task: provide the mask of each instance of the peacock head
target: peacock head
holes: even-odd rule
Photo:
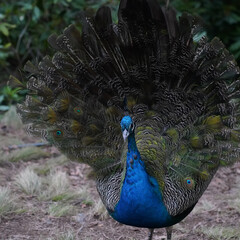
[[[124,142],[130,134],[134,133],[135,126],[134,125],[132,118],[129,116],[124,116],[121,121],[121,126]]]

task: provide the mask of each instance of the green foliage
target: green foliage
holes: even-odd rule
[[[15,129],[13,130],[18,130],[23,128],[23,124],[16,111],[16,106],[12,105],[13,106],[10,106],[8,111],[1,116],[0,117],[0,124],[2,124],[8,128]],[[23,142],[16,142],[16,138],[12,143],[9,143],[9,145],[20,144]],[[0,138],[0,146],[1,144],[1,136]],[[6,142],[8,142],[7,140]]]
[[[191,0],[172,0],[172,5],[180,12],[188,12],[192,14],[199,15],[203,19],[208,36],[210,39],[216,36],[220,38],[226,46],[228,50],[229,50],[233,53],[239,64],[240,64],[240,2],[236,0],[231,0],[227,1],[221,0],[215,0],[211,1],[207,0],[201,0],[197,1]]]
[[[49,157],[50,154],[47,152],[42,150],[42,149],[35,147],[25,147],[27,148],[18,149],[3,157],[2,158],[3,160],[11,162],[25,161],[26,162],[28,161],[37,159],[41,158],[45,158]]]
[[[50,216],[59,217],[73,215],[74,213],[74,206],[69,204],[55,203],[54,203],[50,205],[49,208],[48,212]]]
[[[239,239],[240,233],[240,232],[239,228],[229,227],[222,226],[218,227],[220,226],[213,227],[215,226],[209,227],[210,226],[204,227],[202,226],[198,232],[203,233],[207,236],[208,239],[219,240],[226,240],[235,239]]]
[[[3,187],[0,186],[0,219],[1,217],[14,212],[17,210],[15,202],[16,201],[15,197],[12,193],[9,188]]]
[[[116,11],[119,0],[46,0],[48,1],[40,0],[0,0],[0,70],[1,74],[0,83],[0,90],[7,82],[10,74],[16,75],[17,77],[21,79],[21,74],[20,72],[27,60],[38,62],[45,54],[50,54],[47,42],[49,35],[55,32],[59,34],[71,23],[79,22],[79,13],[84,10],[85,11],[95,12],[101,5],[106,4],[111,6]],[[14,101],[9,103],[10,104],[14,103]],[[114,18],[116,19],[116,13]],[[21,99],[16,100],[20,101]]]
[[[28,195],[34,195],[39,193],[41,189],[41,183],[42,185],[41,179],[33,170],[28,167],[22,171],[16,176],[15,181],[16,186],[22,191]]]
[[[0,89],[0,112],[2,111],[6,111],[10,109],[10,105],[13,104],[14,104],[22,100],[24,93],[25,95],[25,90],[22,90],[19,88],[12,89],[12,88],[8,86],[4,86],[4,87]]]

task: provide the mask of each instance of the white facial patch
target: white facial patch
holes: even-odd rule
[[[127,137],[129,136],[129,132],[125,129],[122,134],[123,136],[124,141],[126,141]]]

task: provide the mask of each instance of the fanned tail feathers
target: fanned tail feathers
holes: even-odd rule
[[[208,42],[205,36],[198,42],[193,42],[193,37],[201,31],[200,20],[185,13],[177,21],[175,11],[171,8],[162,8],[153,0],[122,0],[119,7],[118,24],[113,24],[110,10],[106,7],[100,8],[94,18],[82,17],[82,34],[73,24],[65,29],[61,36],[53,35],[49,37],[49,43],[57,51],[53,57],[46,56],[37,67],[28,62],[24,69],[30,73],[27,85],[29,95],[24,103],[18,106],[18,111],[24,122],[28,124],[28,132],[43,137],[56,145],[59,149],[82,162],[87,163],[96,169],[107,169],[113,166],[122,166],[122,158],[126,151],[121,135],[120,122],[126,111],[132,116],[136,125],[136,139],[138,148],[145,163],[148,173],[157,179],[166,196],[180,196],[181,189],[187,189],[184,193],[189,196],[187,201],[177,207],[169,205],[169,211],[173,216],[186,209],[186,205],[191,205],[197,201],[207,186],[219,166],[230,164],[240,159],[240,133],[239,128],[240,118],[239,95],[240,91],[239,68],[220,40],[216,38]],[[12,79],[17,86],[23,84]],[[123,106],[125,98],[128,106]],[[192,195],[191,189],[195,189]]]

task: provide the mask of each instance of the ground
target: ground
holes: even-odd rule
[[[22,129],[21,125],[17,120],[13,113],[3,118],[0,124],[0,240],[21,240],[25,239],[38,240],[93,240],[97,239],[108,240],[138,240],[147,239],[148,230],[124,225],[118,223],[109,217],[101,203],[95,187],[94,178],[90,168],[86,165],[69,161],[52,146],[35,147],[31,146],[21,146],[22,144],[39,142],[40,140],[28,136]],[[236,163],[233,167],[220,169],[191,214],[180,223],[174,226],[173,239],[178,240],[240,239],[240,163]],[[165,239],[165,229],[155,229],[154,240]]]

